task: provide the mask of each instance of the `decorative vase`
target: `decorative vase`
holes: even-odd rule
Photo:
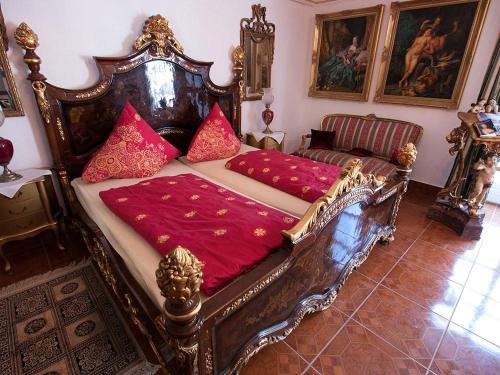
[[[7,167],[11,160],[13,156],[14,151],[12,142],[10,140],[0,137],[0,165],[4,168],[3,172],[0,176],[0,183],[14,181],[20,179],[22,176],[12,171]],[[0,126],[4,123],[5,117],[2,109],[0,105]]]
[[[270,106],[273,102],[274,100],[274,96],[272,92],[272,88],[264,88],[264,93],[262,97],[262,100],[265,105],[266,109],[262,112],[262,118],[265,124],[266,124],[266,129],[262,133],[269,134],[273,133],[269,126],[272,121],[273,121],[274,115],[273,111],[271,109],[270,111]]]

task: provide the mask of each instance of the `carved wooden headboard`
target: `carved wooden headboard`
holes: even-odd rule
[[[195,132],[216,101],[240,137],[241,103],[243,93],[243,50],[238,46],[233,53],[233,82],[228,86],[216,86],[209,77],[210,66],[214,63],[196,61],[186,56],[164,17],[157,15],[149,18],[145,23],[142,35],[136,40],[133,54],[121,57],[94,57],[100,74],[98,81],[93,87],[77,90],[60,88],[47,83],[44,75],[40,73],[41,60],[35,51],[38,45],[38,37],[25,22],[17,28],[15,35],[16,41],[26,51],[24,59],[30,70],[28,78],[31,82],[48,136],[55,165],[64,188],[69,189],[68,180],[81,175],[82,169],[93,153],[107,138],[127,99],[156,131],[185,153]]]

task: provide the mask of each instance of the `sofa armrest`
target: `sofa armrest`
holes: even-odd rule
[[[311,134],[304,134],[306,135],[302,135],[301,139],[301,143],[299,147],[298,151],[302,151],[306,149],[307,138],[308,139],[312,138],[311,137]]]

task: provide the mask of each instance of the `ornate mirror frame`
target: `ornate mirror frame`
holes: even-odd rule
[[[2,11],[0,6],[0,71],[2,83],[0,86],[0,104],[6,117],[24,116],[24,112],[21,103],[20,98],[15,83],[7,56],[8,46],[8,41],[5,24]]]
[[[245,54],[244,73],[243,71],[244,83],[244,100],[261,100],[263,93],[263,88],[271,87],[271,73],[274,56],[274,43],[275,25],[266,20],[266,7],[257,4],[252,6],[252,18],[243,18],[240,23],[240,44],[243,48]]]

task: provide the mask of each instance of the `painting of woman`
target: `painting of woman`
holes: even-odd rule
[[[319,67],[318,74],[318,88],[323,89],[327,89],[332,86],[337,85],[350,90],[359,92],[360,90],[357,84],[358,82],[357,78],[361,69],[357,69],[357,59],[361,52],[357,36],[353,37],[351,45],[337,54],[330,56],[326,62]]]
[[[348,13],[344,12],[317,16],[317,38],[315,42],[315,53],[313,57],[313,72],[309,95],[316,97],[326,97],[338,99],[367,100],[377,40],[377,36],[383,10],[383,5],[375,7],[355,10]]]

